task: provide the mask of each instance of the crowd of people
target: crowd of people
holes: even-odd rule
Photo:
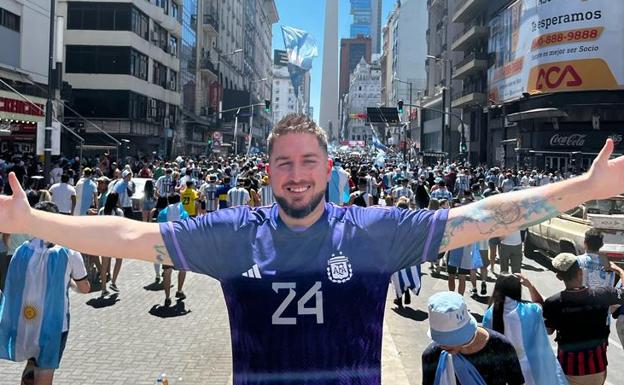
[[[617,319],[618,328],[624,332],[624,309],[624,295],[620,280],[624,272],[599,253],[603,240],[601,232],[591,229],[585,236],[587,252],[581,256],[562,253],[551,264],[566,289],[545,299],[522,273],[522,225],[530,222],[529,214],[524,222],[469,242],[447,240],[442,228],[453,209],[471,205],[492,196],[552,184],[575,176],[572,170],[518,170],[450,163],[434,165],[408,164],[397,158],[381,159],[379,154],[327,154],[327,145],[316,126],[296,119],[274,130],[272,142],[280,141],[279,152],[270,142],[267,156],[180,157],[169,161],[144,159],[130,162],[117,162],[108,154],[82,162],[79,158],[58,160],[49,175],[44,175],[36,158],[13,157],[0,163],[0,187],[6,196],[15,195],[7,174],[14,173],[31,208],[71,216],[114,216],[158,224],[165,246],[155,245],[156,257],[133,257],[154,261],[155,284],[163,283],[165,294],[164,308],[171,306],[170,284],[173,268],[178,269],[177,300],[185,300],[184,283],[187,270],[204,273],[224,281],[224,292],[243,278],[260,278],[271,269],[310,269],[294,261],[273,262],[283,255],[299,255],[320,246],[327,239],[317,222],[304,222],[324,199],[335,204],[320,209],[329,217],[354,216],[331,231],[364,240],[363,246],[352,242],[349,256],[333,255],[319,270],[333,283],[342,284],[350,280],[356,289],[365,287],[364,276],[353,279],[352,264],[361,267],[365,247],[375,248],[369,239],[380,240],[401,223],[409,222],[409,228],[391,236],[398,242],[389,249],[397,254],[388,259],[389,275],[381,274],[380,289],[390,281],[396,292],[395,304],[400,308],[410,303],[410,289],[417,294],[421,284],[421,263],[428,261],[434,278],[446,270],[449,291],[433,295],[428,303],[431,345],[423,354],[423,384],[452,384],[457,376],[462,385],[604,384],[606,377],[606,356],[611,318]],[[67,288],[72,284],[81,292],[88,292],[91,285],[100,285],[102,298],[120,290],[119,276],[124,256],[122,252],[82,254],[84,266],[75,263],[80,254],[50,242],[33,229],[33,233],[6,231],[0,243],[0,282],[5,308],[24,285],[17,274],[26,274],[36,255],[63,261],[57,271]],[[16,352],[0,346],[0,357],[18,361],[29,360],[23,378],[33,377],[38,384],[52,383],[53,370],[59,365],[70,325],[61,322],[54,360],[43,360],[34,349]],[[233,346],[237,356],[242,348],[244,358],[234,358],[235,384],[256,384],[245,370],[262,372],[274,366],[293,369],[306,365],[305,351],[292,357],[282,356],[279,365],[270,356],[249,367],[244,347]],[[235,264],[257,263],[241,272],[220,262],[208,262],[200,250],[180,249],[180,242],[209,229],[223,232],[206,241],[205,250],[222,250]],[[468,310],[464,297],[467,279],[472,283],[471,296],[487,296],[487,277],[495,278],[489,308],[480,327]],[[316,282],[300,303],[298,316],[316,316],[316,326],[334,316],[304,305],[313,297],[322,308],[321,282]],[[232,251],[217,247],[234,238],[224,232],[235,224],[236,233],[253,227],[253,245],[232,244]],[[349,346],[359,326],[352,325],[353,329],[317,330],[319,337],[338,338],[336,333],[345,332],[345,345]],[[350,383],[376,383],[378,372],[349,371]],[[287,302],[270,316],[273,325],[296,325],[297,318],[283,316]],[[325,173],[328,185],[319,187],[302,176],[307,171]],[[18,327],[1,312],[0,341]],[[371,293],[371,306],[358,301],[347,306],[371,308],[384,297],[382,289]],[[304,154],[300,166],[296,146],[309,138],[310,153]],[[279,337],[301,342],[306,338],[282,328]],[[310,204],[295,207],[307,190],[316,189]],[[357,233],[372,223],[391,225],[376,227],[377,235]],[[287,288],[294,294],[295,283],[273,284],[269,292]],[[557,355],[552,351],[547,337],[556,331]],[[350,206],[371,207],[360,219]],[[289,233],[272,234],[286,218]],[[248,328],[245,320],[231,320],[233,327]],[[266,251],[270,238],[280,250]],[[332,247],[348,240],[328,238]],[[527,288],[531,301],[523,300],[522,287]],[[265,228],[261,218],[270,218],[271,228]],[[324,169],[322,155],[330,157],[329,165]],[[260,311],[258,305],[247,305],[249,310]],[[336,357],[345,366],[351,359]],[[259,249],[266,259],[260,267]],[[259,216],[246,214],[254,207]],[[239,294],[228,296],[228,301],[237,300]],[[8,213],[9,198],[2,208]],[[376,206],[396,208],[380,211]],[[301,257],[312,262],[315,255]],[[111,258],[117,259],[111,273]],[[311,239],[305,242],[298,232]],[[63,311],[68,315],[67,301]]]

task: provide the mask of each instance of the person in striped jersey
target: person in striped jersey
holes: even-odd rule
[[[18,362],[28,361],[23,373],[23,381],[29,381],[33,379],[35,384],[49,385],[53,383],[54,370],[59,367],[67,339],[69,328],[69,287],[73,287],[79,292],[84,294],[89,293],[90,287],[81,254],[75,251],[49,243],[37,238],[32,238],[17,249],[10,263],[4,292],[0,296],[0,358]],[[33,209],[55,213],[60,213],[54,202],[40,202],[35,205]]]
[[[405,305],[409,305],[411,302],[410,290],[414,292],[415,296],[419,294],[421,287],[421,278],[422,274],[420,265],[416,265],[401,270],[391,275],[391,282],[395,292],[396,296],[394,303],[399,309],[403,309],[403,296],[405,296]],[[400,197],[396,205],[399,209],[410,209],[410,204],[409,199],[406,197]]]
[[[173,171],[171,168],[166,168],[165,174],[157,179],[156,184],[156,194],[157,198],[156,209],[160,210],[168,206],[168,197],[173,194],[173,179],[172,175]]]
[[[259,193],[261,201],[261,206],[269,206],[274,204],[275,200],[272,189],[269,182],[269,175],[263,177],[262,182],[261,189],[260,187]]]
[[[244,179],[238,179],[238,186],[230,189],[227,194],[227,201],[228,207],[233,207],[245,205],[249,204],[251,198],[249,192],[243,187],[244,183]]]
[[[219,209],[218,184],[217,186],[217,176],[213,174],[207,178],[207,183],[203,184],[200,189],[200,195],[201,207],[204,213],[208,213],[216,211]]]
[[[77,183],[75,188],[76,192],[76,198],[77,202],[73,211],[73,215],[87,215],[88,210],[93,206],[96,210],[98,209],[97,186],[91,178],[92,174],[92,170],[86,167],[83,171],[83,176]]]

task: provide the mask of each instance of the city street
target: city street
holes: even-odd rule
[[[185,304],[186,315],[177,317],[163,318],[150,314],[153,307],[163,301],[163,292],[143,289],[152,282],[153,270],[151,264],[135,261],[124,262],[118,285],[120,289],[118,300],[113,306],[97,307],[114,303],[98,301],[99,291],[86,295],[71,294],[71,326],[68,344],[61,366],[56,375],[56,384],[121,384],[152,385],[159,373],[164,372],[170,377],[170,384],[231,384],[231,350],[225,305],[218,282],[207,277],[194,274],[188,276],[185,291],[188,297]],[[421,354],[428,344],[426,303],[428,296],[447,287],[446,279],[432,279],[428,274],[423,277],[424,286],[419,297],[412,297],[412,303],[399,313],[392,302],[394,293],[390,289],[387,302],[383,363],[383,384],[414,385],[421,383]],[[545,297],[564,287],[549,270],[535,261],[525,259],[523,270]],[[608,385],[617,385],[616,379],[624,376],[624,370],[618,363],[624,362],[624,353],[614,330],[610,339],[609,356]],[[0,365],[0,385],[18,384],[23,365],[4,361]],[[480,321],[487,299],[483,298],[479,301],[468,299],[471,310]],[[428,273],[428,266],[423,264],[423,272]],[[487,285],[490,293],[494,283]]]

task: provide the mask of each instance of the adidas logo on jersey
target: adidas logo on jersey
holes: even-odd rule
[[[255,264],[246,272],[242,273],[243,278],[244,277],[257,279],[261,279],[263,277],[262,276],[259,269],[257,264]]]

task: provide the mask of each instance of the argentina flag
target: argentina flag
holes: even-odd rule
[[[18,362],[35,358],[39,368],[55,369],[59,366],[61,354],[61,341],[66,314],[65,306],[68,288],[65,278],[69,259],[68,250],[57,246],[48,249],[42,240],[34,239],[19,247],[11,260],[5,285],[5,290],[0,299],[0,358]]]
[[[316,41],[308,32],[295,28],[286,26],[282,26],[282,31],[284,42],[288,57],[288,69],[295,94],[298,97],[299,88],[303,84],[304,74],[312,68],[312,62],[314,58],[318,56],[318,49]]]
[[[417,265],[406,268],[394,273],[391,277],[391,281],[395,290],[397,298],[401,298],[401,297],[406,291],[411,289],[414,294],[417,295],[419,294],[421,287],[421,266]]]

